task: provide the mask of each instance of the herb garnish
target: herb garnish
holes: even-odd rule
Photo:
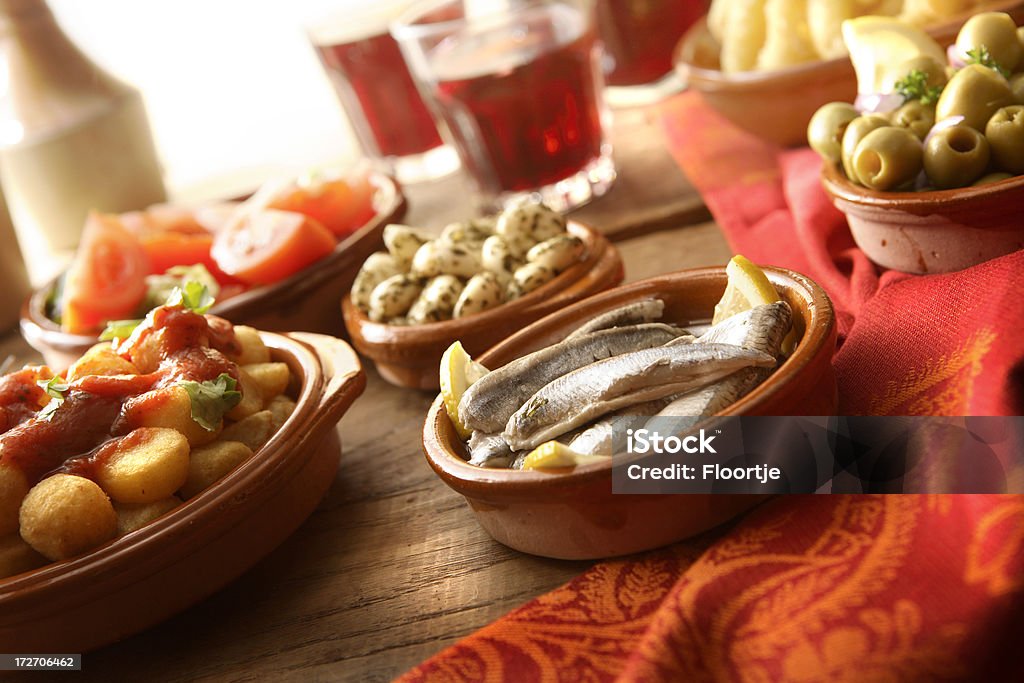
[[[895,90],[904,97],[904,101],[920,100],[921,104],[928,105],[936,103],[943,90],[943,86],[928,86],[928,75],[920,69],[914,69],[895,83]]]
[[[216,380],[200,382],[184,380],[177,383],[188,392],[191,402],[191,418],[207,431],[216,431],[220,426],[224,414],[240,403],[242,397],[241,392],[236,390],[237,382],[234,378],[225,373],[221,373]]]
[[[38,418],[44,420],[49,421],[57,409],[62,405],[65,400],[65,393],[69,390],[69,386],[65,380],[60,376],[56,376],[48,380],[41,380],[36,383],[51,397],[50,401],[38,414]]]
[[[99,337],[100,341],[123,340],[128,339],[134,331],[136,327],[142,323],[144,319],[133,319],[129,320],[120,320],[108,321],[104,330]]]
[[[987,67],[996,71],[1005,78],[1010,78],[1010,72],[995,60],[986,45],[981,45],[977,48],[966,52],[967,59],[966,60],[967,64],[977,64]]]
[[[169,306],[181,305],[186,309],[201,315],[206,313],[214,305],[215,300],[208,287],[198,281],[187,281],[182,286],[173,288],[166,302]]]

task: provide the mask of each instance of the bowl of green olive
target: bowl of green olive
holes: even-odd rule
[[[918,57],[896,67],[903,74],[893,80],[893,90],[853,103],[832,102],[818,109],[808,125],[808,141],[824,160],[823,185],[836,207],[846,214],[855,242],[877,265],[911,273],[953,272],[1024,248],[1024,225],[1016,214],[1024,199],[1024,35],[1007,13],[987,12],[968,19],[948,52],[949,64],[942,64],[929,57]]]

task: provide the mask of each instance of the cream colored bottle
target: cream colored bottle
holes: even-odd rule
[[[18,320],[22,303],[30,291],[28,277],[3,195],[0,192],[0,335],[13,327]],[[0,357],[0,365],[4,359]]]
[[[73,249],[77,245],[87,212],[92,209],[113,212],[137,209],[166,200],[166,191],[140,92],[106,73],[77,48],[62,31],[44,0],[0,0],[0,62],[7,72],[7,84],[0,82],[0,178],[22,246],[29,264],[42,253]]]

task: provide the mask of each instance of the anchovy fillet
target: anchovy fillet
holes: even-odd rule
[[[613,438],[616,428],[621,436],[627,429],[642,427],[653,416],[666,407],[671,402],[672,397],[664,398],[633,405],[615,412],[611,415],[600,420],[579,433],[569,444],[570,449],[578,453],[588,455],[613,455],[616,449]]]
[[[687,394],[676,399],[659,411],[645,427],[665,435],[683,432],[692,428],[703,418],[716,414],[744,396],[765,380],[771,371],[765,368],[751,367],[739,370],[716,384]],[[758,306],[729,318],[713,327],[694,343],[727,343],[763,352],[776,357],[779,353],[783,341],[791,326],[792,316],[790,307],[784,302],[778,302],[768,305]],[[664,418],[674,418],[671,422]]]
[[[459,402],[459,416],[469,428],[491,434],[501,432],[512,415],[536,392],[555,379],[600,360],[635,351],[660,346],[680,336],[683,331],[665,324],[650,323],[598,331],[570,340],[566,340],[527,355],[489,373],[469,387]]]
[[[758,351],[725,344],[694,343],[644,349],[598,361],[564,375],[546,385],[538,391],[509,418],[504,434],[506,442],[515,450],[533,448],[586,422],[623,407],[697,389],[748,366],[771,367],[775,365],[775,357]]]
[[[515,458],[515,454],[511,449],[501,434],[491,434],[475,431],[471,436],[468,444],[470,453],[469,464],[482,467],[497,468],[508,468]]]
[[[620,307],[599,315],[581,326],[565,338],[569,340],[601,330],[656,321],[662,317],[665,305],[661,299],[647,299]]]

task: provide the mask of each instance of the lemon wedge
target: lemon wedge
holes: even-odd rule
[[[440,388],[446,411],[458,433],[462,439],[468,439],[472,432],[460,419],[458,413],[459,402],[467,389],[474,383],[490,371],[484,366],[472,360],[459,341],[455,341],[443,354],[440,363]]]
[[[727,265],[728,283],[722,299],[716,304],[712,323],[717,324],[726,319],[760,305],[770,304],[782,299],[775,288],[761,269],[742,255],[735,255]]]
[[[770,304],[782,300],[777,290],[767,277],[763,270],[742,255],[735,255],[726,266],[728,278],[725,292],[720,300],[715,306],[712,324],[717,324],[728,318],[757,306]],[[788,355],[796,347],[796,333],[791,329],[782,343],[782,351]]]
[[[893,17],[875,16],[864,16],[846,20],[842,24],[842,34],[856,74],[859,94],[875,94],[884,92],[886,70],[918,56],[930,57],[940,64],[946,64],[946,54],[940,45],[923,31]]]
[[[607,458],[609,456],[600,456],[581,454],[574,451],[566,445],[557,441],[548,441],[538,446],[525,457],[523,464],[523,469],[543,469],[572,467]]]

